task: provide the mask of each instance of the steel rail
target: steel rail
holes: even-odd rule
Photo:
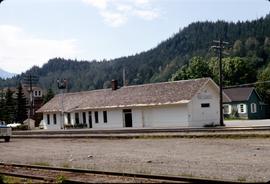
[[[103,171],[94,170],[80,169],[69,168],[55,167],[44,166],[32,165],[24,164],[8,163],[0,162],[0,165],[3,166],[20,167],[34,169],[38,169],[55,171],[59,171],[75,173],[88,174],[104,175],[109,176],[114,176],[125,177],[138,178],[145,179],[160,180],[164,182],[177,182],[198,183],[215,183],[220,184],[227,183],[231,184],[248,183],[250,182],[241,182],[225,180],[204,179],[203,178],[187,177],[174,176],[164,175],[159,175],[132,173],[115,172]]]
[[[41,176],[26,174],[20,174],[12,172],[4,172],[0,171],[0,175],[15,177],[20,178],[32,179],[41,181],[45,181],[51,183],[56,183],[56,178],[45,176]],[[87,182],[83,182],[67,179],[63,180],[68,183],[77,184],[87,184]]]
[[[24,178],[38,180],[47,181],[51,181],[51,182],[55,180],[55,178],[42,176],[33,175],[21,174],[10,172],[4,172],[0,171],[0,175],[11,176],[13,177]]]

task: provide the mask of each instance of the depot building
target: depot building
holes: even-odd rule
[[[112,81],[112,88],[72,93],[66,93],[57,95],[38,110],[37,113],[43,113],[43,117],[44,129],[60,129],[66,127],[93,128],[121,128],[130,127],[141,128],[145,127],[149,128],[156,127],[202,127],[209,124],[219,124],[219,88],[211,78],[199,78],[201,79],[186,80],[138,85],[130,86],[126,86],[119,88],[116,81]],[[225,94],[223,98],[230,100]]]

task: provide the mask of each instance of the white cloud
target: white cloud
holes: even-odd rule
[[[50,59],[54,57],[63,57],[74,58],[79,52],[76,46],[76,40],[72,39],[68,40],[53,40],[38,38],[32,36],[27,34],[20,28],[15,26],[5,25],[0,25],[0,66],[1,68],[10,72],[20,73],[30,68],[34,65],[40,66],[45,63]]]
[[[127,17],[124,15],[120,13],[108,12],[101,12],[102,17],[104,18],[105,22],[114,27],[118,27],[122,25],[127,22]]]
[[[139,17],[144,19],[147,20],[153,20],[159,17],[159,13],[158,11],[150,10],[152,11],[146,10],[136,10],[134,11],[135,15],[139,16]]]
[[[83,2],[91,5],[97,8],[102,9],[106,9],[107,7],[108,2],[112,0],[82,0]]]
[[[82,0],[83,2],[88,4],[98,9],[99,12],[104,21],[109,25],[113,27],[118,27],[125,24],[131,17],[135,17],[150,21],[156,19],[160,16],[160,14],[159,10],[153,7],[152,2],[155,0]]]

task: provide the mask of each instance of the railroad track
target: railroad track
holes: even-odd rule
[[[143,128],[121,129],[109,130],[103,129],[105,130],[85,129],[77,129],[71,130],[73,129],[59,130],[47,130],[21,131],[13,131],[12,135],[64,135],[69,134],[67,135],[78,134],[95,134],[93,135],[102,134],[121,134],[142,133],[189,133],[218,132],[233,132],[264,131],[268,131],[270,130],[270,126],[257,126],[253,127],[227,127],[205,128],[158,128],[154,129],[148,128]]]
[[[226,181],[205,179],[199,178],[173,176],[155,175],[128,173],[110,172],[81,169],[66,168],[32,165],[20,164],[16,164],[6,163],[0,162],[0,175],[9,176],[20,178],[42,181],[46,183],[73,183],[77,184],[86,183],[175,183],[236,183],[244,183],[242,182]]]

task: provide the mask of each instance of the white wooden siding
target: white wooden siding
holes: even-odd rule
[[[188,106],[189,122],[189,127],[202,127],[205,125],[214,123],[215,124],[219,124],[219,94],[217,90],[214,87],[212,83],[208,83],[198,94],[194,96]],[[211,107],[200,107],[202,106],[200,105],[205,103],[209,103]]]
[[[153,107],[145,108],[143,109],[144,121],[143,123],[145,127],[184,127],[188,126],[187,104],[183,104],[181,105],[171,105],[159,107]]]

